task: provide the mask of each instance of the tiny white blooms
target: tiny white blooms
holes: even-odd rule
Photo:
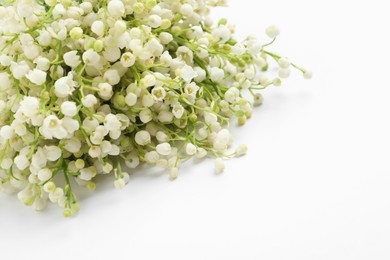
[[[121,123],[117,117],[113,114],[107,114],[105,118],[105,124],[104,124],[107,130],[112,131],[112,130],[116,130],[121,128]]]
[[[110,100],[113,95],[113,86],[108,83],[100,83],[98,86],[99,91],[98,93],[100,97],[104,100]]]
[[[88,49],[87,51],[83,53],[82,58],[84,62],[85,63],[87,64],[94,65],[98,63],[100,59],[100,55],[98,53],[91,49]]]
[[[218,118],[215,114],[207,112],[205,114],[204,112],[204,117],[206,124],[212,125],[216,123],[217,123],[218,119]]]
[[[168,123],[172,122],[173,118],[173,113],[169,111],[161,111],[158,115],[158,117],[157,117],[160,122],[164,123]]]
[[[109,14],[114,18],[118,18],[124,15],[125,11],[125,9],[124,5],[121,0],[112,0],[108,3],[107,7]]]
[[[27,119],[33,119],[37,117],[40,104],[40,102],[38,98],[29,96],[25,96],[21,102],[20,101],[20,106],[17,112],[17,116],[19,112],[20,113]]]
[[[152,107],[155,103],[154,97],[151,95],[144,95],[142,98],[142,105],[146,107]]]
[[[179,172],[177,167],[173,167],[175,168],[171,168],[170,171],[170,178],[173,180],[177,179],[178,175]]]
[[[12,82],[9,74],[5,72],[1,72],[0,75],[0,89],[2,90],[6,90],[12,87]]]
[[[93,32],[98,36],[100,37],[104,35],[105,27],[104,28],[104,23],[101,21],[97,21],[93,22],[93,23],[91,27],[92,32]]]
[[[5,67],[10,66],[12,61],[12,58],[9,56],[5,54],[1,54],[0,57],[0,64]]]
[[[80,140],[76,138],[70,138],[72,139],[68,139],[63,143],[65,143],[64,147],[68,152],[72,153],[76,153],[80,151],[82,145]]]
[[[206,149],[202,148],[199,148],[197,149],[196,158],[201,159],[205,158],[206,157],[208,153]]]
[[[278,87],[282,85],[282,80],[279,78],[275,78],[272,82],[272,84],[276,87]]]
[[[30,81],[36,85],[43,85],[46,81],[46,72],[43,71],[38,69],[33,69],[35,70],[31,70],[26,76],[26,78],[30,80]]]
[[[2,162],[1,163],[1,168],[5,170],[6,170],[10,169],[13,164],[13,160],[10,158],[4,158]]]
[[[125,33],[127,28],[126,22],[122,20],[117,20],[114,25],[114,30],[115,28],[116,33]]]
[[[144,123],[147,123],[153,120],[153,114],[151,110],[149,109],[145,109],[141,111],[139,115],[140,120]]]
[[[218,83],[222,81],[224,77],[224,71],[221,69],[217,67],[214,67],[210,69],[210,76],[211,80]]]
[[[80,8],[85,12],[83,13],[87,14],[93,11],[93,7],[91,2],[83,2],[80,4]]]
[[[25,170],[29,165],[30,164],[28,159],[27,159],[26,155],[22,154],[20,154],[14,158],[14,162],[16,166],[19,170]]]
[[[44,119],[43,124],[39,129],[41,134],[47,139],[52,139],[54,138],[61,139],[65,138],[68,134],[66,130],[62,125],[62,123],[60,119],[59,119],[54,115],[50,115]]]
[[[167,142],[169,139],[168,135],[162,131],[158,131],[156,134],[156,137],[159,142]]]
[[[230,88],[226,91],[224,96],[225,100],[229,102],[230,103],[232,103],[236,101],[239,96],[240,92],[237,88],[233,87],[231,88]]]
[[[50,181],[44,184],[46,185],[43,186],[43,190],[48,193],[54,192],[54,191],[56,188],[56,186],[54,182]]]
[[[127,157],[129,158],[126,158],[125,162],[126,166],[130,168],[131,169],[133,169],[137,167],[140,163],[139,157],[133,154],[131,154]]]
[[[82,180],[89,181],[94,177],[96,176],[97,172],[95,167],[91,166],[91,167],[81,169],[80,172],[79,178]]]
[[[159,144],[156,146],[156,150],[159,154],[164,155],[169,155],[171,153],[172,149],[169,143],[161,143],[163,144]]]
[[[70,32],[69,33],[69,34],[72,39],[77,40],[81,38],[83,34],[83,29],[79,27],[75,27],[73,28],[72,28]],[[86,2],[84,3],[88,3],[90,2]]]
[[[30,70],[30,68],[26,62],[14,63],[16,62],[11,62],[11,71],[15,79],[20,80],[24,77],[26,76],[26,75]]]
[[[90,94],[86,95],[86,96],[82,98],[82,101],[81,99],[83,105],[88,108],[91,108],[98,103],[98,102],[97,98],[93,95],[91,94]]]
[[[68,138],[72,137],[74,133],[78,130],[80,126],[78,121],[69,117],[64,117],[61,121],[62,125],[65,129],[67,132],[67,136]]]
[[[121,52],[119,48],[115,47],[106,47],[103,53],[104,58],[108,60],[110,62],[116,62],[121,56]]]
[[[72,74],[67,75],[69,76],[63,77],[61,78],[56,81],[54,86],[54,90],[57,97],[66,97],[72,94],[75,89],[76,85],[75,81],[73,81],[73,77]]]
[[[100,157],[102,152],[100,147],[96,146],[91,146],[89,149],[88,153],[91,157],[92,158],[96,158]]]
[[[186,153],[191,156],[196,154],[197,151],[197,147],[194,145],[190,143],[189,142],[186,146]]]
[[[144,146],[150,143],[151,139],[150,133],[144,130],[143,130],[138,132],[137,132],[135,136],[135,140],[138,145]]]
[[[25,125],[23,124],[17,124],[16,126],[15,124],[14,130],[17,135],[21,136],[25,136],[27,133],[27,129]]]
[[[310,70],[306,70],[303,75],[305,79],[311,79],[313,75],[311,71]]]
[[[192,97],[195,97],[197,93],[200,88],[193,82],[185,86],[184,91],[186,94]]]
[[[66,101],[61,104],[61,112],[66,116],[72,117],[76,115],[77,113],[77,107],[75,102],[70,101]]]
[[[138,99],[137,95],[136,95],[133,93],[128,93],[125,98],[125,101],[128,106],[134,106],[137,102],[137,97]]]
[[[124,188],[126,184],[124,179],[120,178],[120,179],[115,180],[114,185],[117,190],[120,190]]]
[[[270,26],[266,28],[266,33],[268,37],[272,38],[276,38],[279,34],[280,32],[278,27],[274,25]]]
[[[66,12],[66,11],[65,7],[61,4],[57,4],[56,6],[55,4],[55,7],[53,11],[53,15],[54,17],[58,17],[65,14]]]
[[[180,9],[180,13],[185,16],[190,17],[193,15],[194,10],[192,5],[188,4],[183,4]]]
[[[173,41],[173,37],[172,34],[166,32],[162,32],[159,36],[159,38],[162,44],[168,44]]]
[[[50,68],[50,63],[49,59],[48,59],[44,57],[37,57],[34,61],[34,62],[37,66],[36,68],[43,71],[48,71]]]
[[[217,42],[225,43],[226,42],[231,38],[231,31],[225,26],[219,26],[212,31],[212,35]]]
[[[215,138],[213,145],[214,149],[218,150],[219,151],[225,151],[228,147],[231,141],[231,136],[230,132],[226,129],[221,129],[223,130],[219,131]]]
[[[248,147],[244,144],[239,145],[236,149],[236,154],[237,156],[241,156],[246,154],[248,150]]]
[[[41,31],[37,31],[39,32],[39,37],[38,35],[37,40],[40,45],[45,47],[50,45],[51,41],[52,41],[52,37],[50,33],[46,30],[39,30]]]
[[[149,74],[145,76],[141,81],[142,84],[146,87],[151,87],[155,85],[156,83],[156,79],[154,75]]]
[[[77,51],[70,51],[66,53],[63,56],[65,64],[73,68],[77,67],[81,62],[80,56],[77,53]]]
[[[128,172],[126,172],[122,171],[123,181],[124,179],[125,183],[126,185],[130,180],[130,176]]]
[[[235,54],[240,55],[244,54],[246,50],[244,44],[240,43],[238,43],[233,46],[232,47],[232,52]]]
[[[157,163],[158,159],[159,161],[160,156],[158,152],[154,151],[150,151],[145,154],[145,161],[149,163],[149,164],[153,164]]]
[[[45,182],[51,179],[52,177],[52,171],[50,169],[46,168],[39,170],[38,173],[38,177],[40,181]]]
[[[104,73],[104,77],[103,77],[109,84],[113,85],[117,85],[120,81],[120,76],[117,70],[112,69],[109,69]]]
[[[184,114],[185,110],[183,106],[179,104],[175,104],[173,107],[172,112],[174,116],[178,119],[182,118],[182,117]]]
[[[184,81],[188,83],[191,82],[192,79],[198,76],[198,75],[193,69],[193,68],[187,65],[186,64],[183,68],[179,69],[180,71],[180,76]]]
[[[260,93],[256,93],[254,96],[254,104],[255,106],[259,106],[263,104],[263,97]]]
[[[122,65],[123,66],[128,68],[129,67],[133,66],[135,64],[136,58],[131,52],[127,52],[123,54],[122,55],[120,61]]]
[[[152,94],[156,102],[157,101],[163,101],[166,96],[166,92],[164,88],[162,87],[154,87],[152,91]]]
[[[289,59],[287,58],[280,58],[278,61],[278,63],[281,68],[285,68],[286,69],[290,67],[291,63]]]
[[[162,20],[160,16],[156,15],[151,15],[150,17],[149,15],[148,21],[148,25],[152,27],[153,28],[157,28],[161,26],[162,22]]]
[[[219,158],[218,158],[216,159],[215,160],[215,169],[217,173],[223,173],[225,169],[225,165],[223,159]]]

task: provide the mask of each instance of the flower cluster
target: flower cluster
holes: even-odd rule
[[[216,171],[220,173],[224,171],[224,159],[244,155],[248,148],[243,144],[230,151],[234,139],[227,129],[233,117],[242,125],[251,117],[253,105],[261,105],[263,101],[260,91],[272,85],[278,86],[289,76],[291,67],[300,70],[307,79],[311,76],[310,72],[295,65],[286,58],[265,50],[280,33],[274,25],[265,30],[271,41],[265,44],[252,37],[240,42],[233,38],[234,28],[224,18],[215,24],[209,16],[210,8],[225,4],[225,0],[18,0],[4,0],[0,5],[0,188],[6,192],[18,192],[18,199],[39,211],[50,201],[59,205],[68,217],[80,209],[72,187],[76,183],[93,191],[97,175],[111,175],[116,188],[121,189],[129,180],[129,174],[140,164],[144,163],[166,169],[173,180],[178,176],[180,163],[189,159],[215,158]],[[279,72],[275,75],[267,72],[270,60],[278,64]]]

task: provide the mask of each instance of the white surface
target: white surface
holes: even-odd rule
[[[64,219],[56,207],[39,214],[24,206],[12,197],[0,196],[0,234],[1,259],[108,259],[233,260],[238,259],[295,260],[329,259],[333,260],[390,259],[390,177],[389,173],[390,137],[389,114],[390,110],[389,51],[390,42],[388,26],[390,22],[386,1],[342,1],[276,0],[268,1],[230,0],[230,8],[214,12],[216,17],[227,16],[236,24],[240,36],[251,33],[262,36],[265,26],[274,23],[280,26],[282,33],[274,49],[289,56],[297,63],[312,68],[316,78],[306,82],[297,74],[281,88],[268,89],[265,93],[266,103],[255,114],[246,127],[235,130],[237,141],[249,144],[250,152],[246,157],[228,162],[225,175],[214,175],[212,162],[187,166],[178,180],[172,183],[164,176],[151,174],[134,176],[130,184],[121,193],[111,188],[111,182],[81,200],[82,211],[76,218]]]

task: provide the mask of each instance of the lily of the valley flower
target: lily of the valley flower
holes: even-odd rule
[[[239,43],[234,37],[234,27],[223,18],[215,25],[209,17],[211,7],[223,5],[226,1],[120,0],[95,1],[55,0],[8,0],[0,4],[0,190],[17,191],[19,200],[37,210],[41,210],[50,202],[57,204],[67,218],[80,210],[73,187],[74,183],[91,190],[96,188],[95,178],[99,175],[110,175],[115,188],[120,190],[129,182],[131,173],[140,165],[147,164],[164,169],[172,180],[178,178],[181,164],[192,158],[199,160],[209,157],[215,158],[215,171],[221,173],[226,169],[224,160],[246,154],[248,147],[242,144],[233,149],[233,138],[227,127],[232,120],[243,126],[251,116],[253,107],[263,104],[262,90],[270,86],[280,86],[291,73],[292,68],[300,70],[305,78],[310,78],[313,73],[299,67],[287,58],[265,50],[280,35],[277,26],[269,26],[265,31],[270,43],[261,42],[252,36]],[[65,182],[64,186],[54,177],[60,175]],[[267,70],[272,64],[278,68],[275,72]]]

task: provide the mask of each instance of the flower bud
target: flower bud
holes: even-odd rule
[[[78,40],[83,36],[83,32],[82,28],[78,27],[74,27],[70,32],[69,34],[72,39],[74,40]]]

